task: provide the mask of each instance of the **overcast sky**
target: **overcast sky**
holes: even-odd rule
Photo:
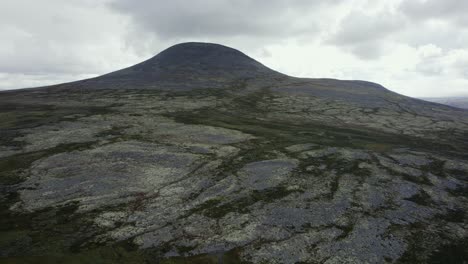
[[[51,84],[91,77],[132,65],[153,56],[173,44],[189,41],[215,42],[236,48],[274,69],[293,76],[367,80],[377,82],[398,93],[420,97],[468,95],[468,1],[462,0],[231,0],[160,0],[0,0],[0,89],[11,89]]]

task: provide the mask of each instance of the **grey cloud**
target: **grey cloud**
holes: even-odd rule
[[[434,44],[441,47],[446,50],[457,49],[464,49],[468,40],[468,5],[468,1],[452,0],[403,0],[396,8],[397,12],[401,13],[410,23],[411,27],[407,28],[400,36],[400,40],[414,47],[417,47],[428,44]]]
[[[339,28],[326,42],[327,43],[347,49],[357,56],[362,59],[376,59],[384,52],[385,40],[392,34],[403,28],[405,23],[397,14],[383,13],[378,13],[371,15],[366,14],[360,11],[352,12],[340,21]]]
[[[148,33],[154,33],[161,39],[199,37],[226,37],[247,36],[256,38],[267,37],[280,38],[286,36],[292,36],[317,32],[317,27],[313,21],[308,20],[302,21],[301,17],[309,15],[316,15],[317,8],[322,5],[335,4],[343,0],[326,1],[322,0],[294,0],[290,1],[270,0],[249,1],[245,0],[214,0],[192,1],[177,0],[169,1],[155,1],[145,0],[141,1],[125,0],[115,0],[109,5],[114,9],[131,17],[135,24]]]
[[[339,30],[331,40],[333,42],[337,44],[356,44],[380,39],[397,30],[402,27],[402,21],[389,14],[380,14],[370,15],[360,12],[352,12],[341,21]]]
[[[422,23],[424,24],[418,24],[408,28],[398,36],[401,42],[403,42],[413,47],[417,47],[429,44],[433,44],[443,48],[447,50],[465,48],[468,41],[468,30],[464,30],[453,26],[428,24]]]
[[[436,77],[448,79],[453,78],[457,78],[468,79],[468,51],[461,49],[445,51],[439,48],[439,51],[432,54],[431,53],[421,56],[420,57],[420,62],[416,64],[412,70],[422,75],[429,77]]]
[[[465,55],[467,56],[457,59],[453,64],[453,65],[457,70],[460,75],[466,79],[468,79],[468,54]]]
[[[8,48],[0,49],[0,72],[7,73],[20,73],[34,75],[41,75],[47,73],[61,74],[66,73],[89,73],[95,71],[96,67],[79,54],[71,52],[72,49],[65,49],[62,43],[56,43],[58,41],[48,40],[40,36],[36,36],[28,32],[14,31],[8,31],[3,27],[4,36],[8,37],[11,42]]]
[[[415,66],[414,70],[426,76],[435,76],[443,74],[444,69],[443,68],[440,64],[436,63],[433,61],[424,61],[420,63],[419,63]]]
[[[105,73],[122,65],[121,56],[108,56],[121,48],[115,33],[119,31],[118,16],[109,13],[103,1],[79,0],[64,1],[58,0],[37,1],[23,0],[2,0],[0,4],[0,61],[0,74],[4,74],[0,79],[2,88],[15,87],[29,84],[46,83],[49,78],[51,83],[56,80],[70,80],[70,76],[80,77]],[[16,85],[9,82],[7,78],[21,78]],[[30,82],[22,81],[29,78]]]
[[[454,22],[457,24],[464,26],[468,25],[468,1],[460,0],[428,0],[424,1],[418,0],[404,0],[398,8],[411,19],[420,20],[424,21],[425,20],[436,19],[450,21]]]
[[[365,60],[371,60],[378,59],[381,55],[383,52],[384,48],[384,44],[378,41],[368,41],[368,42],[356,44],[351,45],[345,48],[351,52],[358,57]]]

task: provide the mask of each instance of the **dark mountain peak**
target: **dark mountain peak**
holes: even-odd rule
[[[150,59],[138,65],[139,67],[158,66],[164,68],[182,68],[184,69],[194,67],[212,67],[211,70],[224,69],[237,69],[246,67],[251,69],[256,68],[266,68],[263,65],[239,51],[229,47],[218,44],[194,42],[190,42],[186,43],[183,43],[172,46]]]
[[[215,88],[226,87],[239,80],[251,79],[266,76],[279,75],[279,74],[239,51],[219,44],[192,42],[188,42],[175,45],[161,52],[155,56],[145,61],[130,67],[98,77],[88,81],[87,84],[94,83],[100,87],[106,88],[113,87],[135,87],[139,88],[154,87],[162,89],[179,89],[206,88]]]

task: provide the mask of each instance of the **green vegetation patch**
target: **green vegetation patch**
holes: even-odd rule
[[[258,202],[269,203],[287,196],[292,193],[299,191],[297,190],[289,190],[283,186],[276,187],[262,190],[253,190],[249,195],[236,200],[223,203],[222,198],[212,199],[207,201],[191,210],[191,213],[200,213],[208,217],[213,218],[222,218],[227,214],[231,212],[248,213],[249,211],[248,207]]]

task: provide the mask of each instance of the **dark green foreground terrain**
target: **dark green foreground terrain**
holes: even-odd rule
[[[378,85],[366,82],[292,78],[270,70],[237,51],[213,44],[188,43],[173,47],[143,64],[94,79],[49,87],[0,93],[0,263],[465,263],[468,259],[467,212],[468,206],[468,112],[397,95]]]

